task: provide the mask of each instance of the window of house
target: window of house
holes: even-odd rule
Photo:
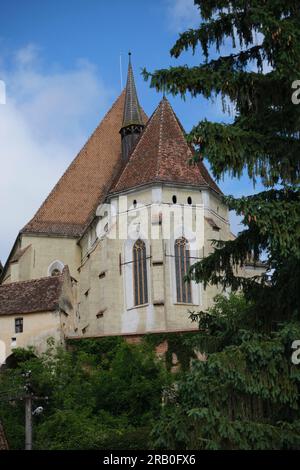
[[[135,242],[133,249],[133,269],[134,291],[134,301],[135,305],[142,305],[148,303],[148,297],[147,274],[146,244],[140,239]]]
[[[184,277],[188,272],[190,265],[190,255],[188,245],[188,241],[183,237],[175,240],[175,259],[176,281],[176,288],[177,302],[184,303],[192,303],[191,284],[184,281]]]
[[[177,196],[175,195],[173,195],[172,200],[172,201],[175,205],[177,202]]]
[[[137,206],[137,200],[133,200],[133,207],[136,208]]]
[[[15,333],[22,333],[23,331],[23,318],[16,318],[15,321]]]
[[[187,199],[187,202],[190,206],[192,203],[192,198],[189,196]]]

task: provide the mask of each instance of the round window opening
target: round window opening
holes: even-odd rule
[[[187,199],[187,202],[190,206],[192,203],[192,198],[189,196]]]
[[[177,202],[177,196],[175,195],[173,195],[172,200],[172,201],[175,205]]]

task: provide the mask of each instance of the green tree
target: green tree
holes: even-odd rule
[[[161,418],[153,430],[154,445],[161,449],[295,449],[300,448],[300,418],[299,409],[300,367],[292,364],[291,359],[292,352],[291,345],[294,337],[300,338],[300,322],[287,322],[274,331],[268,333],[262,332],[260,327],[253,324],[252,307],[243,296],[231,294],[229,298],[218,296],[214,306],[208,312],[197,315],[200,330],[198,335],[192,336],[190,341],[198,350],[208,352],[208,357],[206,361],[193,360],[191,369],[179,378],[177,385],[177,395],[175,400],[165,406]]]
[[[207,440],[207,446],[242,447],[252,448],[293,446],[296,442],[291,438],[288,444],[268,427],[279,419],[288,430],[290,425],[295,433],[299,416],[298,401],[291,402],[289,392],[299,380],[297,375],[294,383],[289,372],[291,368],[290,354],[276,351],[276,340],[286,350],[294,339],[299,339],[299,331],[294,325],[299,325],[300,315],[300,198],[299,189],[300,159],[300,106],[292,102],[293,82],[300,79],[300,15],[299,2],[295,0],[194,0],[199,10],[199,28],[189,30],[181,34],[171,51],[171,56],[178,58],[184,51],[203,52],[200,65],[171,67],[150,73],[144,70],[143,74],[153,88],[184,97],[188,92],[194,97],[201,95],[210,99],[218,95],[222,97],[225,110],[227,103],[233,103],[235,111],[231,124],[203,121],[194,126],[187,139],[195,149],[194,164],[204,157],[208,159],[214,176],[218,179],[225,175],[239,178],[245,171],[254,182],[258,179],[264,184],[265,190],[255,195],[240,198],[224,197],[224,202],[241,216],[245,228],[234,240],[214,242],[215,250],[211,255],[191,267],[189,278],[203,283],[205,288],[209,283],[234,291],[243,290],[247,306],[241,316],[248,326],[250,346],[260,351],[261,360],[250,366],[243,341],[238,342],[231,315],[224,314],[224,323],[219,325],[218,330],[223,339],[223,348],[215,351],[206,363],[195,366],[186,384],[191,395],[204,383],[221,388],[223,378],[215,383],[213,371],[218,375],[214,361],[222,361],[225,373],[236,367],[240,374],[238,383],[225,381],[223,399],[217,391],[207,397],[208,403],[214,403],[216,411],[221,413],[220,421],[215,417],[215,432],[222,437],[223,426],[227,426],[226,439],[212,438],[212,428],[202,420],[202,438]],[[248,396],[242,393],[237,400],[231,398],[234,387],[247,387],[248,379],[257,377],[258,372],[270,388],[270,396],[274,395],[274,406],[262,406],[266,399],[263,387],[253,388],[251,394],[264,410],[260,413],[246,414],[243,421],[240,406],[247,406]],[[249,279],[237,274],[236,267],[242,267],[249,258],[256,262],[262,253],[266,254],[266,273]],[[190,424],[193,416],[192,408],[175,407],[174,418],[179,416]],[[280,414],[274,409],[279,391],[283,395],[281,399],[290,405]],[[222,419],[222,400],[227,400],[231,418],[225,425]],[[286,370],[284,387],[279,371]],[[205,414],[205,402],[202,395],[199,402]],[[250,435],[248,419],[253,427]],[[208,327],[207,336],[213,334]],[[191,407],[197,402],[190,401]]]
[[[144,344],[133,346],[124,342],[118,349],[114,357],[111,362],[111,367],[106,370],[102,370],[98,380],[97,405],[100,409],[108,409],[113,415],[117,416],[121,415],[126,416],[130,423],[136,426],[149,426],[154,417],[159,417],[161,409],[162,383],[166,383],[167,373],[162,368],[158,368],[158,366],[154,351],[151,347]]]
[[[47,402],[35,402],[35,406],[41,405],[45,408],[42,414],[34,417],[34,449],[140,449],[149,446],[151,425],[160,416],[162,391],[170,381],[168,373],[148,345],[129,345],[121,338],[110,338],[101,340],[90,340],[74,343],[69,351],[54,347],[52,340],[47,352],[38,357],[28,357],[24,350],[14,352],[18,358],[16,368],[6,370],[0,374],[0,417],[4,424],[11,448],[20,449],[24,448],[24,403],[17,399],[8,403],[7,398],[13,396],[17,398],[24,393],[24,380],[22,373],[30,370],[32,388],[36,396],[49,397]]]

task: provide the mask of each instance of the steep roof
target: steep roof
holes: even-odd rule
[[[142,125],[146,123],[143,120],[141,108],[139,102],[135,85],[134,76],[130,58],[131,54],[129,52],[129,61],[128,68],[127,81],[125,90],[126,92],[125,97],[125,101],[123,117],[122,128],[132,125]]]
[[[139,104],[135,87],[131,63],[129,63],[127,86],[108,112],[82,149],[63,175],[30,222],[22,229],[21,233],[38,233],[71,237],[80,237],[93,217],[98,204],[102,202],[111,188],[111,192],[116,192],[153,182],[160,182],[181,183],[198,186],[208,186],[220,194],[221,191],[212,179],[202,161],[195,165],[189,165],[188,161],[192,156],[192,150],[186,142],[183,129],[179,121],[166,98],[161,101],[148,123],[146,115]],[[121,138],[119,132],[122,126],[132,123],[139,124],[141,120],[146,125],[132,152],[128,163],[124,166],[121,157]]]
[[[119,132],[122,125],[125,100],[125,91],[123,91],[77,156],[60,179],[31,221],[23,228],[22,232],[55,234],[74,237],[80,236],[85,227],[92,217],[97,206],[106,194],[116,171],[119,167],[121,160],[121,138]],[[147,117],[141,109],[142,118],[146,124]]]
[[[187,144],[183,129],[168,100],[164,97],[149,120],[127,163],[111,189],[111,193],[117,192],[155,182],[162,182],[179,183],[203,187],[204,186],[212,188],[216,192],[221,193],[221,191],[213,180],[202,162],[190,165],[188,161],[192,158],[193,154],[192,148]]]
[[[21,314],[50,311],[56,310],[59,306],[59,301],[62,289],[64,277],[64,273],[58,276],[47,277],[34,280],[25,281],[6,284],[0,286],[0,315]]]

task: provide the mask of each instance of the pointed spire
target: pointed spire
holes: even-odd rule
[[[129,59],[127,80],[125,92],[125,101],[122,126],[120,131],[122,138],[122,155],[123,159],[127,160],[129,156],[133,146],[137,138],[140,134],[144,126],[141,110],[136,90],[132,66],[131,61],[131,52],[129,52]]]
[[[126,90],[124,111],[123,118],[122,128],[126,127],[130,125],[143,125],[140,107],[137,95],[134,78],[132,66],[131,61],[131,52],[128,53],[129,56],[128,73],[127,77]]]
[[[143,185],[157,183],[173,183],[193,186],[199,188],[210,188],[221,195],[221,191],[213,180],[202,162],[192,165],[188,164],[193,156],[193,150],[187,143],[184,130],[181,124],[173,110],[167,98],[164,96],[156,109],[147,123],[140,138],[131,153],[130,158],[112,189],[110,193],[119,192],[138,187]]]

